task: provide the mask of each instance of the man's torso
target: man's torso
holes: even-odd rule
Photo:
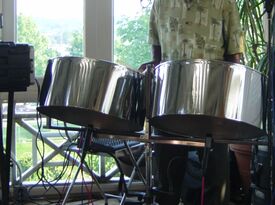
[[[159,40],[162,50],[162,59],[165,60],[192,59],[190,58],[217,59],[222,60],[224,55],[225,50],[224,39],[226,38],[223,33],[227,32],[225,26],[225,18],[227,18],[228,14],[225,10],[230,2],[229,0],[155,0],[155,15],[157,23],[157,31]],[[241,25],[237,25],[231,25],[231,29],[235,29],[238,33]],[[237,47],[239,42],[239,33],[235,41]]]

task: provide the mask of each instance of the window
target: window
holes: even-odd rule
[[[3,13],[4,17],[3,38],[4,41],[15,41],[34,44],[35,48],[35,53],[36,75],[41,78],[44,72],[45,64],[43,64],[47,58],[59,55],[83,55],[88,57],[101,59],[123,64],[136,69],[139,65],[151,59],[150,54],[150,48],[147,42],[148,24],[149,11],[151,4],[151,0],[143,0],[143,5],[137,0],[75,0],[48,0],[3,0]],[[39,35],[30,42],[27,38],[33,38],[33,35],[26,36],[27,32],[33,34],[32,30],[28,30],[30,25],[33,30],[33,25]],[[28,29],[23,25],[23,21],[29,21]],[[40,46],[45,47],[40,50]],[[42,42],[38,43],[42,38]],[[17,25],[14,24],[17,20]]]
[[[83,1],[81,0],[17,0],[17,43],[28,43],[33,45],[35,53],[35,72],[37,77],[43,76],[47,64],[47,60],[54,57],[70,55],[71,56],[83,56]]]
[[[150,2],[146,3],[142,5],[139,0],[115,0],[114,3],[114,61],[117,63],[129,66],[130,67],[136,69],[143,63],[147,62],[151,60],[151,56],[150,52],[151,48],[147,42],[149,13],[151,5]],[[145,0],[142,1],[145,2]]]
[[[46,66],[47,60],[53,57],[67,55],[87,56],[88,57],[112,61],[123,64],[136,69],[142,63],[150,60],[150,49],[147,40],[147,26],[149,12],[148,8],[144,8],[140,5],[139,0],[35,0],[3,0],[4,23],[2,40],[33,44],[34,48],[35,56],[36,77],[43,77]],[[18,112],[22,108],[23,112],[27,112],[27,110],[36,106],[28,103],[37,101],[36,85],[25,93],[20,93],[20,97],[16,99]],[[12,140],[22,147],[16,150],[18,152],[16,156],[21,156],[23,148],[29,150],[31,142],[33,147],[33,152],[36,152],[34,144],[29,135],[26,131],[17,127],[16,137]],[[28,160],[26,164],[19,162],[24,165],[23,171],[28,170],[30,162],[37,166],[35,154],[29,152],[27,158],[34,161]],[[31,125],[36,126],[35,121],[31,121]],[[22,146],[23,142],[27,143]],[[22,154],[22,158],[26,158]]]

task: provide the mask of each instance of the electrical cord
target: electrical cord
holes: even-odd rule
[[[32,186],[29,190],[29,195],[31,196],[30,191],[31,193],[32,189],[42,184],[42,186],[45,190],[45,192],[40,195],[39,198],[43,197],[44,199],[45,194],[51,189],[55,190],[59,196],[59,202],[61,199],[61,195],[60,191],[56,188],[56,185],[66,172],[69,165],[69,160],[68,162],[69,157],[65,157],[63,161],[63,168],[58,176],[51,180],[48,180],[45,169],[45,160],[44,162],[45,154],[45,144],[43,136],[41,131],[43,122],[42,121],[42,117],[41,115],[37,110],[36,115],[38,132],[37,132],[35,144],[37,151],[41,159],[41,167],[36,172],[36,174],[38,178],[39,179],[37,183]],[[39,105],[40,87],[39,83],[36,78],[35,81],[38,89],[37,106]],[[37,145],[39,144],[39,138],[41,141],[41,146]],[[57,203],[48,200],[46,200],[50,203]],[[31,198],[33,201],[37,198]],[[68,151],[64,152],[67,153],[67,152]]]
[[[16,166],[18,171],[19,179],[19,183],[21,186],[22,182],[22,168],[18,162],[16,161],[16,157],[13,152],[11,152],[11,156],[10,157],[13,162]]]

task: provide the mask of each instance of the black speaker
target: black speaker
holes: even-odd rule
[[[0,42],[0,91],[26,91],[27,87],[34,83],[35,79],[34,72],[34,53],[33,46],[26,44],[16,44],[12,42]]]

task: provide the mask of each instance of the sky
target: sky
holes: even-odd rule
[[[83,6],[83,0],[17,0],[17,8],[18,12],[29,16],[47,18],[53,18],[58,19],[67,18],[71,18],[73,13],[74,18],[82,18]],[[142,8],[140,4],[140,0],[114,0],[115,8],[115,15],[122,15],[131,16],[142,10]]]
[[[73,13],[75,17],[81,16],[83,6],[82,1],[83,0],[17,0],[17,9],[18,13],[22,13],[25,15],[36,17],[47,18],[70,18]],[[77,1],[77,4],[73,3]]]

